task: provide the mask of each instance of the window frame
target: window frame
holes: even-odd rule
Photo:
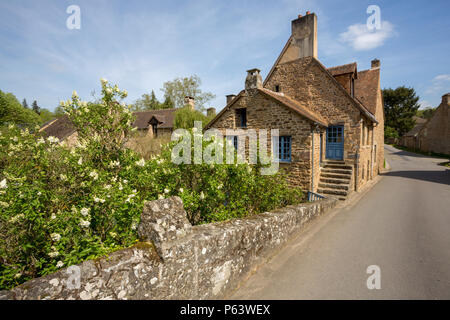
[[[291,163],[292,161],[292,136],[288,135],[283,135],[285,136],[278,136],[278,142],[274,147],[278,147],[278,159],[276,159],[277,162],[284,163]]]

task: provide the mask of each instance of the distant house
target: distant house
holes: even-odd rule
[[[326,68],[317,58],[317,18],[315,14],[307,12],[306,16],[300,16],[292,22],[292,33],[263,83],[259,69],[248,70],[244,89],[237,96],[231,95],[227,96],[227,105],[205,128],[215,128],[225,132],[229,129],[242,129],[244,133],[249,129],[279,129],[278,142],[272,143],[269,148],[278,145],[278,150],[280,167],[286,169],[290,184],[301,187],[305,190],[345,199],[351,191],[356,190],[376,176],[383,167],[384,153],[384,114],[380,83],[380,61],[376,59],[372,61],[370,70],[358,71],[356,62],[330,68]]]
[[[175,109],[162,109],[160,110],[153,110],[137,112],[133,113],[136,118],[132,126],[137,128],[137,130],[145,134],[149,134],[155,136],[159,136],[172,133],[174,125]],[[71,145],[77,140],[77,133],[74,127],[70,121],[67,115],[50,121],[42,126],[40,130],[42,132],[47,136],[53,136],[57,138],[62,142]]]
[[[414,127],[400,138],[399,143],[400,145],[413,149],[420,149],[420,145],[419,147],[420,141],[419,136],[420,132],[426,123],[427,121],[426,119],[415,116],[413,118],[415,122],[415,123]]]

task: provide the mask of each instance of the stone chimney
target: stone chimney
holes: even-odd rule
[[[245,82],[245,91],[260,88],[262,88],[262,78],[260,74],[260,70],[256,68],[248,70],[247,71],[247,76]]]
[[[186,96],[184,100],[185,104],[185,106],[189,106],[190,109],[193,110],[195,109],[195,101],[194,97],[188,96]]]
[[[237,95],[232,94],[231,95],[227,95],[226,98],[226,104],[228,105],[236,96]]]
[[[371,69],[379,68],[380,66],[380,61],[379,59],[375,59],[371,61]]]
[[[208,108],[207,111],[207,117],[211,117],[211,118],[216,116],[216,109],[212,107],[210,108]]]
[[[446,93],[448,94],[444,94],[442,97],[442,104],[443,104],[446,105],[444,104],[450,105],[450,93]]]
[[[307,11],[305,16],[299,15],[297,19],[292,21],[292,36],[291,49],[292,51],[290,55],[291,59],[288,60],[294,60],[300,58],[311,56],[317,58],[317,17],[315,13],[311,13]]]

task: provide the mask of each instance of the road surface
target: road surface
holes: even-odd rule
[[[427,157],[399,150],[389,146],[385,146],[385,156],[392,170],[384,174],[380,181],[371,189],[355,205],[336,210],[312,223],[302,235],[292,241],[266,264],[258,269],[230,298],[235,299],[450,299],[450,170],[436,164],[446,160]],[[367,268],[372,265],[378,266],[380,271],[380,289],[368,290],[367,279],[375,273],[367,274]],[[372,276],[370,283],[375,283]]]

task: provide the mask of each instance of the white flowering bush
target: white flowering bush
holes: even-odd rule
[[[133,117],[128,107],[119,102],[126,96],[124,92],[102,80],[102,100],[94,104],[82,102],[74,92],[71,100],[61,103],[78,132],[77,146],[69,147],[60,144],[57,138],[40,136],[37,129],[35,134],[12,126],[0,128],[0,289],[9,289],[30,279],[51,273],[59,269],[110,253],[115,250],[132,245],[137,241],[137,229],[144,202],[177,195],[183,199],[191,223],[196,224],[220,221],[262,212],[301,201],[302,195],[300,190],[289,188],[280,175],[260,176],[258,166],[221,164],[177,165],[171,162],[171,153],[174,143],[167,145],[159,156],[146,161],[140,155],[124,147],[132,130],[131,125]]]

